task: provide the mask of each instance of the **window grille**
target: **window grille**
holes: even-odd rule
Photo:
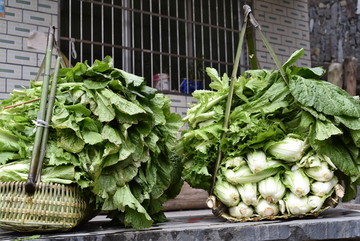
[[[68,57],[71,64],[87,60],[91,63],[96,59],[102,59],[108,55],[113,57],[115,67],[145,77],[147,84],[169,92],[190,94],[194,89],[208,88],[209,80],[205,73],[205,67],[214,67],[222,74],[231,72],[242,20],[242,11],[243,1],[234,0],[99,0],[61,0],[60,16],[60,48]],[[241,61],[241,70],[247,69],[247,60],[244,54]],[[160,82],[155,80],[160,77]]]

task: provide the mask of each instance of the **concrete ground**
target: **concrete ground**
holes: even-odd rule
[[[284,240],[302,241],[307,240],[360,240],[360,210],[348,209],[340,207],[327,210],[317,217],[302,219],[251,222],[231,223],[221,218],[214,216],[210,210],[173,211],[165,213],[169,220],[168,222],[156,224],[150,228],[142,230],[137,230],[116,226],[111,226],[108,219],[103,215],[98,216],[81,226],[72,231],[60,233],[33,234],[26,234],[0,230],[0,240],[10,240],[14,241],[27,240],[37,240],[92,241],[102,241],[133,240],[140,241],[144,240],[153,241],[168,241],[172,240],[183,241],[210,241],[215,240],[230,241],[234,240],[248,241],[275,240],[279,241]]]

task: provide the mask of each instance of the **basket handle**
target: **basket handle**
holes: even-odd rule
[[[239,36],[239,40],[236,53],[232,72],[230,85],[229,92],[226,105],[224,120],[224,129],[225,131],[228,127],[231,108],[231,104],[233,97],[234,87],[238,70],[240,59],[241,54],[247,26],[247,22],[249,17],[249,11],[245,10],[245,6],[247,6],[249,10],[251,8],[247,5],[244,5],[245,15],[244,22]],[[210,191],[210,195],[214,194],[213,193],[216,180],[216,174],[218,170],[220,162],[222,158],[222,152],[220,146],[219,149],[217,159],[215,166],[214,173],[212,177],[212,182]],[[223,138],[227,137],[226,136],[226,132],[223,132],[222,137]]]
[[[46,109],[50,75],[51,62],[53,45],[54,41],[54,32],[55,28],[53,26],[52,29],[53,30],[49,29],[48,39],[45,58],[45,68],[42,86],[41,96],[40,103],[40,108],[37,116],[36,125],[36,130],[31,160],[29,173],[27,181],[25,185],[25,189],[28,194],[32,194],[35,192],[35,188],[36,178],[39,167],[39,159],[41,155],[41,147],[42,143],[47,141],[43,139],[44,129],[47,129],[48,123],[45,119],[46,117]]]
[[[227,100],[225,113],[224,120],[224,129],[225,131],[228,127],[231,108],[232,99],[234,90],[234,84],[236,80],[236,76],[237,72],[245,33],[247,26],[247,22],[250,21],[251,25],[257,30],[263,42],[276,65],[280,72],[280,73],[286,84],[288,84],[288,80],[284,70],[278,58],[270,44],[263,33],[261,29],[260,25],[255,18],[252,13],[251,7],[245,4],[243,7],[245,15],[244,22],[241,31],[235,59],[234,62],[234,66],[231,77],[231,83]],[[220,147],[215,165],[209,196],[213,196],[214,188],[216,181],[216,177],[222,157],[222,152]],[[252,31],[248,30],[247,40],[249,51],[255,57],[251,62],[251,67],[257,67],[257,63],[254,47],[254,42],[252,38]],[[215,205],[210,197],[208,205],[209,207]],[[226,132],[224,131],[222,137],[222,138],[226,138]]]
[[[248,13],[250,21],[253,26],[258,32],[260,36],[260,37],[268,51],[276,65],[279,70],[282,77],[286,83],[287,85],[288,83],[288,79],[283,68],[281,63],[280,62],[271,45],[268,41],[261,29],[261,27],[259,23],[258,23],[253,15],[251,10],[249,6],[245,4],[244,8],[244,10],[247,6],[249,13]]]
[[[57,83],[58,75],[62,59],[62,57],[57,57],[54,73],[52,80],[50,93],[49,96],[47,108],[45,122],[50,124],[53,111],[53,108],[55,100],[57,87]],[[47,127],[45,127],[43,132],[38,163],[38,165],[36,175],[34,178],[34,183],[35,183],[39,180],[41,173],[43,161],[45,157],[47,143],[49,131],[48,125]]]

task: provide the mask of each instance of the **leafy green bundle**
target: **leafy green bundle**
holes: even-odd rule
[[[213,82],[209,85],[213,90],[197,90],[192,94],[199,102],[188,110],[186,120],[190,128],[183,132],[176,149],[182,155],[183,177],[193,187],[200,188],[210,191],[216,162],[220,147],[223,154],[217,174],[217,182],[215,186],[215,195],[229,207],[243,204],[242,190],[255,190],[261,186],[263,190],[275,190],[276,184],[280,184],[281,195],[274,201],[273,196],[265,201],[265,195],[254,194],[254,200],[266,209],[269,205],[278,204],[282,197],[290,203],[285,206],[292,211],[293,194],[297,192],[291,185],[302,182],[306,188],[306,195],[313,194],[318,186],[326,183],[315,184],[313,189],[309,190],[320,172],[325,171],[329,181],[334,171],[339,181],[346,185],[344,201],[348,201],[356,197],[356,187],[360,182],[360,151],[360,101],[340,88],[320,79],[325,71],[321,68],[306,68],[293,65],[303,54],[303,49],[295,52],[283,66],[288,80],[283,79],[278,70],[246,70],[235,82],[234,94],[228,128],[224,130],[224,116],[230,84],[229,78],[225,73],[221,79],[216,70],[208,68],[207,73]],[[259,162],[263,165],[262,169],[251,169],[252,164]],[[338,181],[334,179],[327,184],[331,190]],[[229,204],[230,200],[221,199],[225,193],[234,203]],[[298,170],[294,181],[292,172]],[[269,186],[263,183],[274,183]],[[325,195],[331,194],[329,189]],[[249,184],[256,184],[252,188]],[[250,213],[244,209],[244,213]],[[300,193],[297,198],[302,197]]]
[[[102,61],[96,60],[91,67],[86,63],[77,63],[75,67],[60,70],[47,150],[42,173],[42,182],[74,183],[79,185],[86,193],[90,195],[98,210],[109,211],[109,216],[120,221],[124,224],[138,229],[151,226],[154,221],[163,221],[165,217],[162,211],[162,204],[168,199],[177,195],[182,185],[176,158],[172,158],[172,151],[178,130],[182,126],[181,116],[170,112],[170,99],[150,87],[146,86],[143,78],[112,67],[113,63],[109,56]],[[40,97],[41,82],[32,82],[29,89],[14,90],[8,100],[2,100],[0,118],[0,165],[0,181],[26,181],[34,137],[34,125],[39,107],[38,101],[31,101]],[[13,108],[3,108],[12,104]],[[18,105],[28,101],[33,102]]]

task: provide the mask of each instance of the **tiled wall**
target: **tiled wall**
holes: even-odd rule
[[[10,92],[15,88],[19,88],[28,86],[29,80],[33,80],[37,74],[40,65],[44,56],[44,51],[32,49],[27,47],[27,38],[32,31],[39,31],[47,33],[51,25],[57,27],[58,13],[58,0],[5,0],[5,17],[0,19],[0,99],[8,98]]]
[[[183,118],[186,116],[188,108],[197,103],[197,99],[196,101],[192,96],[183,95],[167,94],[167,95],[170,99],[172,104],[171,108],[171,112],[180,114]],[[181,131],[187,128],[187,125],[184,125],[181,129]]]
[[[297,65],[300,66],[311,67],[309,29],[308,4],[308,0],[253,0],[253,12],[255,17],[259,23],[267,39],[270,43],[282,63],[286,61],[289,56],[297,49],[304,48],[305,52],[304,56],[298,61]],[[272,69],[276,67],[264,44],[258,36],[256,42],[257,57],[262,68]]]

